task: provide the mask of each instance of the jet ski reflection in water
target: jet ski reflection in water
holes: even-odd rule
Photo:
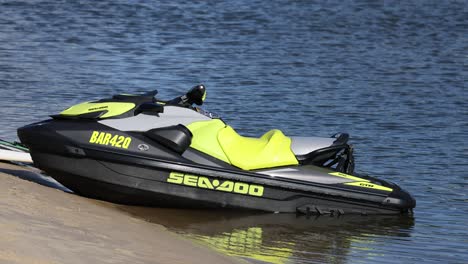
[[[328,138],[312,137],[288,137],[278,130],[271,130],[259,138],[243,137],[222,120],[192,104],[201,105],[206,97],[206,88],[199,84],[183,96],[167,101],[156,100],[157,91],[141,95],[120,94],[107,99],[82,103],[69,108],[47,120],[18,128],[20,141],[29,148],[34,164],[66,187],[81,195],[118,203],[150,206],[196,208],[227,208],[275,212],[317,214],[397,214],[410,212],[415,206],[415,201],[410,195],[395,184],[367,176],[359,176],[354,173],[353,148],[347,143],[349,136],[343,133]]]
[[[383,240],[403,241],[412,235],[411,231],[414,225],[414,220],[411,216],[379,215],[367,216],[353,215],[331,216],[284,214],[274,214],[258,212],[240,212],[224,211],[192,210],[165,208],[155,208],[128,206],[116,206],[121,210],[137,218],[164,226],[169,229],[192,239],[202,242],[227,255],[257,260],[258,263],[273,263],[277,264],[294,263],[346,263],[354,256],[358,256],[359,261],[364,262],[375,261],[375,252],[380,250],[376,245]]]

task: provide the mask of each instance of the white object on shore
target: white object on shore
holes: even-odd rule
[[[0,149],[0,160],[15,161],[28,163],[32,163],[33,162],[31,157],[29,153],[25,152],[16,151],[10,150],[6,150]]]

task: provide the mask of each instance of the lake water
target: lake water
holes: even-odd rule
[[[169,1],[162,3],[150,1],[0,1],[0,138],[16,141],[16,128],[46,118],[78,102],[92,100],[122,92],[133,93],[158,89],[160,98],[173,98],[197,83],[207,85],[208,96],[205,108],[220,115],[243,135],[258,136],[275,127],[290,135],[328,136],[338,132],[349,132],[356,151],[356,169],[399,184],[415,196],[417,202],[414,217],[297,217],[293,215],[257,214],[134,208],[124,210],[151,221],[165,225],[172,230],[229,255],[237,256],[253,263],[441,263],[468,263],[468,1],[224,1]]]

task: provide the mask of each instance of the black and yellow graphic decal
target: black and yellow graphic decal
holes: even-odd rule
[[[207,177],[194,175],[175,172],[171,172],[168,178],[167,177],[167,182],[171,183],[201,188],[234,193],[242,194],[259,197],[263,196],[264,191],[264,187],[260,185],[249,184],[242,182],[235,182],[227,180],[225,181],[220,181],[216,179],[212,180]]]
[[[120,135],[114,135],[110,133],[97,131],[93,131],[93,132],[89,140],[89,143],[103,145],[105,145],[119,148],[128,149],[130,145],[131,141],[131,137],[128,137]]]
[[[346,185],[361,187],[366,188],[374,189],[384,191],[391,192],[394,190],[391,188],[372,183],[368,180],[364,179],[354,176],[339,172],[334,172],[332,173],[328,173],[331,175],[340,177],[345,178],[351,180],[353,180],[353,182],[343,183]]]
[[[61,112],[60,115],[65,116],[77,116],[96,112],[105,111],[99,118],[106,118],[111,117],[118,116],[125,113],[129,111],[135,107],[135,103],[125,102],[106,102],[102,103],[92,102],[85,102],[73,106]]]

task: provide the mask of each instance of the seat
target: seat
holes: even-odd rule
[[[187,125],[193,136],[190,147],[237,167],[246,170],[251,170],[275,167],[291,165],[297,165],[298,161],[291,149],[291,139],[287,137],[279,130],[272,130],[266,133],[261,138],[244,137],[238,134],[232,127],[228,126],[220,119],[214,119],[206,121],[198,121]]]
[[[217,136],[220,130],[225,129],[226,125],[222,120],[218,119],[213,119],[211,120],[194,122],[186,126],[191,132],[193,136],[190,147],[207,154],[213,157],[223,161],[230,164],[229,159],[228,159],[220,145],[217,139]]]
[[[244,137],[240,135],[229,126],[227,126],[218,132],[218,142],[232,165],[245,170],[250,170],[275,167],[291,165],[297,165],[298,162],[294,154],[291,150],[291,139],[287,137],[279,130],[271,130],[259,138]]]

